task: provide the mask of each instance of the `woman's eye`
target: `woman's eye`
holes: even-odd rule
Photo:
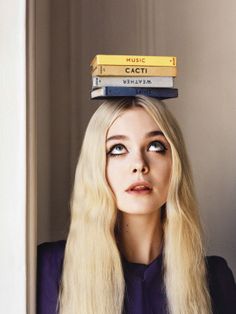
[[[156,141],[152,142],[149,146],[149,151],[159,152],[163,152],[163,153],[167,150],[166,146],[162,143],[158,141]]]
[[[124,153],[125,152],[125,148],[122,144],[119,144],[115,145],[109,150],[108,155],[113,156],[120,155]]]

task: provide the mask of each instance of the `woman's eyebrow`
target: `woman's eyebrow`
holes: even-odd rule
[[[107,142],[113,140],[125,140],[130,139],[127,136],[123,135],[114,135],[110,137],[105,141]],[[164,136],[163,132],[159,130],[153,130],[155,131],[151,131],[145,134],[145,138],[147,138],[160,135],[163,136]]]
[[[145,136],[146,138],[159,135],[164,136],[163,132],[159,130],[153,130],[155,131],[148,132]]]
[[[124,135],[115,135],[110,137],[105,141],[108,142],[112,140],[117,140],[124,139],[124,140],[128,139],[128,137]]]

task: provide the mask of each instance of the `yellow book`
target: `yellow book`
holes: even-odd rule
[[[172,56],[149,56],[127,55],[96,55],[92,61],[90,65],[94,67],[97,65],[133,65],[152,66],[176,66],[176,57]]]
[[[167,66],[169,67],[162,66],[158,67],[158,66],[122,66],[114,65],[116,66],[108,65],[98,65],[94,67],[92,67],[92,76],[129,76],[127,77],[138,76],[169,76],[176,77],[177,75],[177,68],[173,66]]]

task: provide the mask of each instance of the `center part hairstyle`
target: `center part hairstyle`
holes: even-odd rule
[[[167,305],[166,312],[172,314],[208,314],[212,313],[207,277],[203,236],[193,185],[192,176],[182,134],[175,119],[162,101],[141,95],[132,98],[110,99],[101,104],[92,117],[87,127],[82,146],[76,170],[74,186],[71,198],[71,216],[69,233],[67,239],[58,302],[58,314],[122,314],[125,294],[125,283],[120,253],[117,245],[116,232],[118,213],[115,197],[106,179],[106,138],[109,128],[115,120],[126,111],[136,107],[141,107],[151,116],[164,134],[171,147],[172,163],[172,172],[167,201],[164,207],[165,213],[163,223],[164,238],[163,251],[163,275],[167,299]]]

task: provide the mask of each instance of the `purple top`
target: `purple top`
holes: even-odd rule
[[[124,308],[124,314],[167,314],[166,305],[166,298],[162,275],[162,253],[148,265],[136,263],[132,263],[128,261],[122,255],[122,262],[126,284],[126,288]],[[61,275],[65,244],[65,240],[43,243],[38,246],[37,269],[37,314],[55,314],[60,279]],[[236,314],[236,286],[232,272],[227,263],[222,257],[214,256],[206,257],[206,263],[208,271],[208,277],[211,297],[213,304],[213,314]]]

